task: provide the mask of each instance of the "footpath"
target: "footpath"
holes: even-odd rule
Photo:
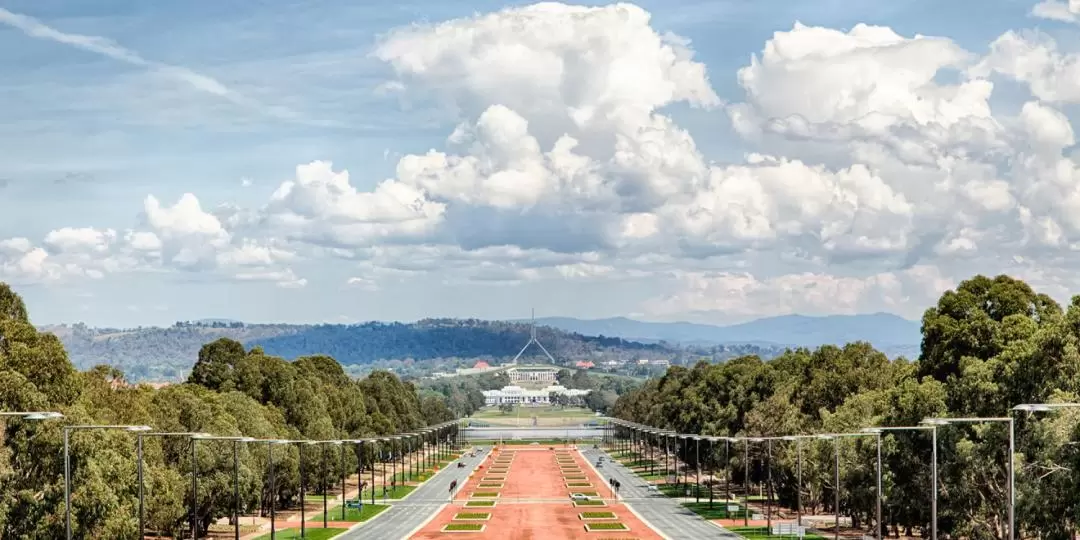
[[[329,514],[325,527],[351,530],[388,513],[393,506],[404,501],[442,472],[452,467],[463,454],[455,453],[440,458],[434,457],[435,470],[423,467],[415,474],[423,480],[393,481],[393,464],[377,464],[374,472],[375,506],[380,507],[390,506],[390,509],[383,509],[361,521],[349,521],[334,520],[335,515],[340,518],[340,508],[343,502],[339,484],[337,493],[327,495],[325,506]],[[300,530],[303,516],[307,531],[323,528],[324,524],[322,518],[324,505],[322,496],[308,491],[303,513],[297,508],[278,511],[275,517],[274,529],[278,537],[284,537],[284,532],[290,529]],[[356,501],[362,482],[368,482],[363,488],[364,497],[363,506],[370,507],[371,479],[369,470],[364,472],[363,479],[358,482],[355,474],[347,478],[344,501]],[[254,518],[244,516],[241,523],[251,520],[258,524],[258,530],[242,533],[241,540],[254,540],[269,535],[271,526],[269,516]],[[397,479],[401,479],[402,475],[408,476],[410,457],[421,464],[437,452],[433,451],[407,455],[404,471],[399,462],[396,469]],[[383,487],[390,491],[400,490],[404,485],[414,488],[400,498],[383,498]],[[347,514],[354,514],[356,509],[347,509]],[[448,461],[444,468],[440,465]]]

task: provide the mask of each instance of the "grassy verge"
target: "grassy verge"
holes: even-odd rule
[[[305,540],[326,540],[345,532],[348,529],[334,528],[307,528],[305,537]],[[288,540],[297,539],[301,539],[299,527],[288,529],[275,531],[275,539]],[[272,535],[268,534],[257,537],[257,540],[269,540]]]
[[[387,499],[401,499],[416,489],[416,486],[399,485],[387,490]],[[366,489],[363,496],[365,500],[371,500],[372,489]],[[382,488],[378,487],[375,491],[376,500],[381,499],[383,494]]]
[[[371,504],[363,504],[362,509],[352,508],[346,508],[345,517],[343,520],[340,506],[329,509],[327,513],[328,521],[363,522],[388,509],[389,505]],[[307,520],[320,522],[324,519],[321,512]]]
[[[767,527],[726,527],[731,531],[739,535],[748,540],[753,540],[775,538],[774,536],[769,536],[769,531]],[[807,534],[803,537],[807,540],[826,540],[821,535]]]
[[[748,513],[741,507],[738,511],[727,512],[727,504],[720,501],[714,501],[711,509],[708,502],[694,503],[685,503],[682,505],[705,519],[719,519],[742,518]]]
[[[495,501],[481,500],[470,500],[465,503],[465,507],[493,507],[497,504]]]

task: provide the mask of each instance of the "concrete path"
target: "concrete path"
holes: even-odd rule
[[[673,540],[693,540],[707,538],[737,539],[741,537],[699,516],[681,505],[678,500],[670,498],[658,493],[648,492],[648,483],[634,474],[631,470],[612,460],[608,454],[599,449],[582,449],[582,453],[593,466],[600,455],[605,457],[603,468],[597,470],[603,478],[614,478],[622,484],[619,494],[621,501],[629,507],[664,537]]]
[[[407,538],[436,515],[441,508],[450,502],[449,486],[453,480],[457,480],[459,488],[464,485],[469,474],[475,470],[476,466],[482,463],[490,451],[490,447],[485,447],[484,452],[478,452],[477,457],[459,458],[466,463],[466,468],[458,468],[456,460],[441,470],[400,501],[392,502],[392,506],[378,515],[336,538],[341,540],[356,539],[402,540]]]

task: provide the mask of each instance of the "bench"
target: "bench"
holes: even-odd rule
[[[352,508],[361,509],[363,505],[362,501],[354,500],[346,500],[345,503],[346,508]]]

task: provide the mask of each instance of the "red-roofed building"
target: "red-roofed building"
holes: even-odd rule
[[[583,369],[590,369],[595,367],[595,364],[591,361],[579,361],[575,363],[575,367]]]
[[[490,369],[491,367],[488,363],[482,360],[479,361],[474,364],[473,369]]]

